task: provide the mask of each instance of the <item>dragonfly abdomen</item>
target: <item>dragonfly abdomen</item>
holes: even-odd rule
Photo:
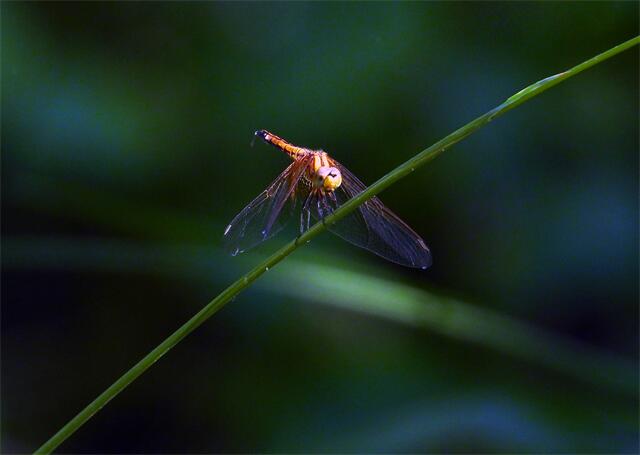
[[[291,158],[295,160],[310,152],[307,149],[300,147],[294,145],[281,138],[274,134],[266,130],[259,130],[255,132],[255,135],[261,138],[262,140],[288,154]]]

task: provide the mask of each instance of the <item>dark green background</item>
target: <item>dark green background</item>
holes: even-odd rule
[[[638,34],[637,2],[581,3],[2,3],[2,449],[4,453],[32,451],[100,392],[237,277],[296,234],[291,230],[237,259],[220,250],[224,226],[287,165],[287,158],[261,144],[249,147],[253,131],[264,127],[300,145],[325,149],[368,184],[451,131],[497,105],[528,84],[561,71]],[[638,364],[638,53],[636,47],[559,86],[494,122],[382,194],[383,201],[420,233],[432,249],[435,265],[425,272],[403,269],[325,233],[276,267],[162,359],[59,448],[64,452],[403,452],[638,452],[638,392],[593,380],[604,357],[635,383]],[[389,307],[404,297],[383,283],[398,283],[439,296],[455,296],[476,308],[524,320],[583,348],[588,366],[580,376],[566,374],[538,362],[464,339],[464,330],[447,334],[336,307],[368,291],[359,276],[378,281]],[[309,268],[309,282],[292,277]],[[329,290],[318,292],[313,280]]]

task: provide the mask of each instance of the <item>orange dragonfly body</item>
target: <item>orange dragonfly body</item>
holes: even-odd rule
[[[282,229],[287,219],[296,212],[300,202],[300,233],[309,229],[312,220],[320,220],[334,211],[348,200],[365,190],[366,186],[342,165],[322,150],[313,150],[296,146],[265,130],[258,130],[254,135],[289,155],[293,161],[270,186],[238,214],[227,227],[224,233],[225,243],[234,256],[268,239]],[[351,243],[401,265],[425,269],[431,265],[431,254],[424,242],[414,231],[384,205],[377,197],[373,197],[337,223],[326,226],[329,230]]]

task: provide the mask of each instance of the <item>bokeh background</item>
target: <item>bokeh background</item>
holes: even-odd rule
[[[138,360],[234,280],[295,235],[293,228],[253,251],[232,259],[220,247],[225,225],[287,165],[287,158],[261,143],[250,146],[253,131],[264,127],[298,144],[325,149],[368,183],[534,81],[561,71],[638,34],[638,2],[487,3],[2,3],[2,452],[17,453],[34,450]],[[636,48],[571,79],[486,127],[382,194],[382,200],[421,234],[432,249],[435,265],[425,273],[396,266],[326,233],[287,258],[176,347],[60,447],[65,453],[270,452],[581,452],[638,453],[638,52]]]

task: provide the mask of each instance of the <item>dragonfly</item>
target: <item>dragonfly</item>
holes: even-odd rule
[[[278,233],[294,215],[299,218],[299,228],[301,234],[308,230],[312,222],[323,220],[347,201],[365,190],[366,186],[345,167],[322,150],[315,150],[295,145],[266,130],[257,130],[255,136],[287,154],[293,162],[274,180],[272,184],[242,210],[224,230],[224,242],[230,253],[234,256],[256,246]],[[421,237],[381,202],[379,198],[373,197],[336,223],[327,223],[327,229],[345,240],[400,265],[423,269],[428,268],[432,264],[431,252]]]

